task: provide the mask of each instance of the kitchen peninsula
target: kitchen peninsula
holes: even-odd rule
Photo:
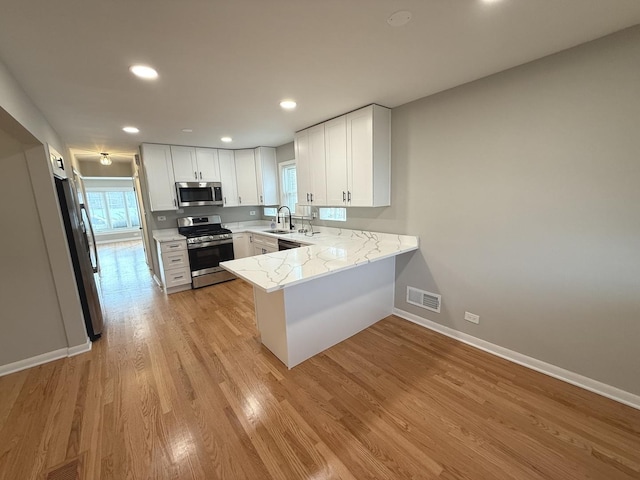
[[[418,237],[330,228],[323,228],[319,234],[311,236],[295,233],[280,236],[307,245],[297,248],[220,263],[222,267],[253,285],[254,289],[256,320],[263,344],[290,368],[355,334],[391,314],[394,300],[395,270],[395,256],[416,250],[418,246]]]

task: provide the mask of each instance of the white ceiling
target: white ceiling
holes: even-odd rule
[[[133,153],[141,142],[150,142],[234,148],[281,145],[292,140],[295,131],[372,102],[391,107],[459,85],[640,23],[640,0],[501,0],[490,3],[477,0],[2,0],[0,19],[0,57],[70,148],[92,152]],[[133,78],[127,68],[134,63],[152,64],[161,76],[152,83]],[[414,19],[403,28],[388,27],[385,19],[398,10],[411,10]],[[278,105],[283,98],[297,99],[298,109],[286,113]],[[125,125],[136,125],[142,132],[133,136],[120,131]],[[235,142],[225,145],[219,140],[222,135],[231,135]],[[192,128],[194,133],[182,133],[183,128]]]

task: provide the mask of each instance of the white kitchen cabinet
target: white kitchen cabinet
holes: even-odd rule
[[[297,203],[301,205],[306,205],[310,204],[310,197],[309,195],[311,190],[310,175],[309,140],[309,134],[308,130],[302,130],[304,131],[297,132],[294,137],[294,146],[296,161],[297,201]]]
[[[258,193],[258,197],[259,205],[279,205],[278,190],[278,172],[276,158],[276,149],[271,147],[257,147],[254,152],[255,156],[256,174]]]
[[[390,109],[376,105],[366,107],[297,133],[294,139],[296,152],[298,185],[298,203],[303,205],[330,206],[352,206],[373,207],[390,205]]]
[[[191,289],[191,274],[186,240],[176,240],[172,241],[156,241],[158,257],[161,279],[166,293],[170,294],[189,289]]]
[[[278,239],[273,237],[257,234],[251,234],[254,255],[260,255],[279,251],[278,243]]]
[[[199,181],[208,182],[220,182],[220,173],[218,151],[217,149],[209,148],[196,148],[197,171],[199,172]]]
[[[253,244],[250,242],[251,238],[251,234],[247,232],[243,232],[239,233],[234,233],[233,237],[234,259],[238,259],[248,257],[254,255]]]
[[[170,146],[173,167],[175,182],[193,182],[198,181],[198,170],[196,156],[196,150],[194,147],[176,146]]]
[[[346,206],[354,206],[373,207],[390,205],[390,134],[391,114],[389,109],[376,105],[371,105],[346,115],[347,150],[347,167],[348,185]]]
[[[239,205],[259,205],[257,182],[257,177],[254,150],[249,149],[234,151],[238,201]]]
[[[238,206],[238,193],[236,179],[236,171],[234,153],[232,150],[218,150],[220,177],[223,199],[223,206],[227,207]]]
[[[333,206],[346,204],[348,187],[347,146],[347,129],[346,114],[325,123],[325,158],[327,182],[327,204]]]
[[[170,146],[166,145],[150,144],[142,144],[141,149],[142,161],[144,168],[151,211],[164,211],[177,209],[174,174],[172,162]]]
[[[298,203],[302,205],[311,205],[322,206],[327,204],[327,183],[325,163],[325,138],[324,123],[305,130],[296,135],[295,139],[296,157],[296,175],[298,183]]]
[[[171,146],[171,152],[175,181],[178,182],[216,182],[220,180],[218,157],[218,153],[216,149],[206,148],[199,148],[180,146]]]

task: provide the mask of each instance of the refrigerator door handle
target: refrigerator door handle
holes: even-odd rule
[[[89,217],[89,213],[84,204],[81,204],[81,208],[85,211],[87,222],[89,226],[89,230],[91,235],[95,258],[96,263],[95,266],[92,265],[94,273],[99,273],[99,262],[98,257],[97,246],[94,232],[93,227],[91,221]]]

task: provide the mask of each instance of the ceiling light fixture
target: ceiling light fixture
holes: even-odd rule
[[[183,128],[181,131],[185,133],[192,133],[193,131],[193,129],[189,128]]]
[[[408,11],[398,11],[390,16],[387,20],[388,24],[393,27],[400,27],[406,25],[410,21],[412,17],[412,13]]]
[[[123,127],[122,129],[124,132],[132,134],[139,133],[139,129],[137,127],[129,126],[125,126],[127,127]]]
[[[112,160],[109,158],[109,154],[103,152],[99,154],[103,156],[102,157],[99,162],[103,165],[107,166],[112,164]]]
[[[296,108],[297,104],[295,101],[291,100],[284,100],[280,102],[281,109],[282,108],[286,110],[291,110]]]
[[[221,141],[227,143],[232,142],[232,138],[227,136],[223,137],[221,137]]]
[[[132,73],[140,78],[147,79],[157,79],[158,75],[157,71],[151,67],[143,65],[134,65],[129,68]]]

